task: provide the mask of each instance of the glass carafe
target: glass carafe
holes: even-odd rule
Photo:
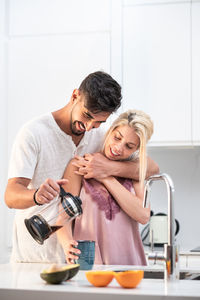
[[[55,205],[55,202],[53,201],[42,209],[41,210],[40,214],[34,215],[28,219],[25,219],[24,221],[27,229],[31,235],[39,244],[43,244],[45,240],[51,236],[55,232],[59,229],[63,227],[66,223],[72,221],[78,216],[82,214],[82,206],[81,208],[82,203],[81,199],[77,196],[73,196],[72,194],[68,193],[60,186],[60,192],[59,196],[60,202],[58,205],[58,210],[57,214],[48,220],[45,219],[43,215],[48,210],[52,208],[52,205]]]

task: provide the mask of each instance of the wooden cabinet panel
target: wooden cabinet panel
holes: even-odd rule
[[[155,5],[140,5],[124,7],[123,16],[123,86],[124,100],[123,105],[124,109],[131,108],[136,108],[144,110],[151,115],[155,125],[155,132],[152,141],[156,144],[191,144],[191,70],[190,65],[191,61],[190,42],[190,3],[170,3],[172,4]]]

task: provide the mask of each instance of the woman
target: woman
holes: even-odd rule
[[[144,224],[148,222],[150,215],[150,208],[143,208],[143,195],[147,161],[146,156],[146,144],[150,138],[153,132],[153,123],[148,115],[141,111],[135,110],[130,110],[121,114],[114,122],[106,134],[102,152],[108,159],[124,161],[139,159],[139,163],[140,167],[139,172],[139,183],[126,178],[118,178],[112,177],[89,179],[86,180],[76,172],[77,168],[73,160],[69,164],[66,169],[64,175],[69,181],[64,188],[69,192],[75,195],[79,195],[83,203],[83,214],[76,219],[73,230],[73,236],[71,226],[66,226],[62,229],[58,231],[58,237],[66,256],[67,263],[73,263],[73,260],[78,258],[79,250],[72,247],[78,244],[75,240],[95,240],[95,264],[126,265],[146,265],[146,261],[143,247],[139,231],[139,223]],[[87,154],[88,160],[92,154]]]

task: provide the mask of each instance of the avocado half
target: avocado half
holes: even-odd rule
[[[78,272],[80,268],[80,264],[71,264],[73,265],[68,265],[62,268],[69,271],[68,278],[65,280],[69,280],[75,276]]]
[[[53,284],[58,284],[62,282],[63,281],[69,280],[75,276],[78,273],[80,266],[79,264],[75,264],[71,265],[68,265],[63,267],[59,270],[55,271],[52,272],[47,270],[43,270],[40,274],[40,277],[48,283]]]

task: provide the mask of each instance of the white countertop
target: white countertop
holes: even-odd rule
[[[87,280],[85,276],[85,272],[81,271],[72,279],[59,285],[50,285],[45,283],[40,277],[40,272],[48,266],[49,268],[49,264],[20,263],[16,264],[0,264],[0,299],[3,300],[7,299],[12,300],[25,299],[34,300],[38,299],[47,300],[56,299],[60,300],[73,299],[73,300],[80,299],[100,299],[104,298],[104,300],[109,299],[125,299],[146,299],[151,300],[168,298],[171,300],[184,298],[184,300],[191,299],[191,298],[200,299],[200,282],[193,280],[181,280],[174,282],[166,283],[161,279],[143,279],[136,289],[122,289],[114,279],[110,285],[104,288],[97,288],[92,286]],[[94,266],[94,269],[122,269],[122,266]],[[130,266],[123,266],[124,269],[130,269]]]

